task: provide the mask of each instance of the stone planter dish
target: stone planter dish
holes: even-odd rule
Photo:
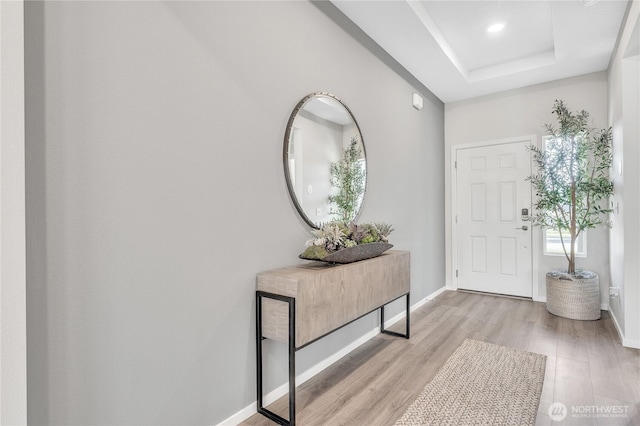
[[[321,259],[306,257],[302,254],[298,257],[302,259],[321,261],[329,263],[336,263],[345,264],[376,257],[393,247],[392,244],[380,242],[362,244],[352,247],[342,249],[329,254]]]

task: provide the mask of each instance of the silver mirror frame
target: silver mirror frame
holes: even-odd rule
[[[298,212],[302,218],[311,228],[318,229],[321,224],[317,224],[312,221],[305,212],[300,203],[293,187],[288,159],[289,151],[289,147],[291,140],[294,121],[300,111],[310,99],[320,96],[331,98],[339,103],[349,114],[358,132],[362,149],[362,153],[366,162],[367,157],[364,139],[362,132],[355,117],[352,112],[342,100],[330,92],[315,92],[303,97],[293,110],[288,121],[284,137],[283,152],[283,162],[285,178],[290,197]],[[364,201],[368,179],[368,166],[365,169],[365,186],[361,202],[352,220],[355,222],[361,213]]]

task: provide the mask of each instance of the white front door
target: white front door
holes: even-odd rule
[[[457,252],[457,287],[462,289],[527,297],[532,297],[532,283],[531,224],[525,214],[530,214],[531,204],[531,185],[526,179],[531,173],[530,155],[526,148],[533,141],[523,140],[511,142],[456,150],[456,198]]]

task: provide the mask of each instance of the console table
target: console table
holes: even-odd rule
[[[391,250],[375,258],[342,265],[314,262],[262,272],[257,275],[256,308],[257,396],[258,412],[280,424],[295,424],[295,352],[332,332],[369,313],[381,308],[381,332],[405,338],[410,338],[410,255],[409,251]],[[262,339],[268,339],[288,343],[289,371],[289,421],[263,407],[262,370]],[[384,329],[384,305],[406,295],[406,332],[402,334]]]

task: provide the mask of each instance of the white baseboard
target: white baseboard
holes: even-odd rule
[[[379,333],[379,326],[377,328],[365,334],[347,346],[323,360],[312,366],[312,367],[296,376],[296,386],[305,382],[328,367],[332,364],[369,340]],[[257,400],[251,404],[235,414],[221,422],[218,426],[229,425],[236,425],[247,419],[257,412]],[[264,406],[269,405],[281,397],[288,393],[288,383],[285,383],[262,397]]]
[[[610,310],[610,315],[612,319],[623,346],[638,349],[640,349],[640,341],[626,338],[624,334],[621,329],[614,311]]]
[[[610,313],[610,315],[612,319],[617,332],[622,343],[623,341],[624,343],[624,334],[621,329],[619,325],[618,321],[615,315],[615,312],[612,310]]]
[[[417,303],[411,307],[411,311],[416,310],[418,306],[420,303],[420,306],[428,301],[432,300],[438,296],[439,295],[450,289],[444,286],[439,289],[431,294],[427,296],[421,301]]]
[[[445,291],[450,291],[446,287],[442,287],[442,288],[420,300],[414,304],[410,306],[410,313],[418,309],[428,302],[432,300],[436,297],[441,294]],[[404,310],[398,314],[385,322],[385,329],[389,327],[405,317],[406,313]],[[377,328],[377,329],[379,333],[379,328]]]
[[[371,339],[380,333],[380,327],[376,327],[354,341],[350,344],[296,376],[296,386],[302,384],[357,348]],[[218,426],[225,426],[236,425],[247,419],[257,412],[257,400],[218,424]],[[288,393],[288,383],[285,383],[262,397],[265,407]],[[410,306],[410,312],[414,311],[448,289],[443,287]],[[406,316],[405,311],[384,322],[385,323],[385,329]]]
[[[251,404],[228,418],[219,423],[217,426],[230,426],[239,424],[250,417],[257,412],[257,401]]]
[[[640,349],[640,340],[634,340],[632,339],[624,338],[622,344],[624,345],[623,346],[631,348]]]

